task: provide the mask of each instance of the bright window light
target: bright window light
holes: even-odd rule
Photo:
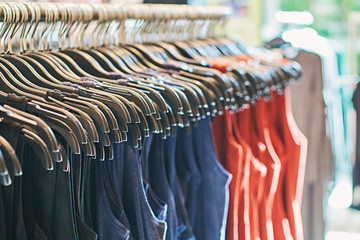
[[[334,231],[330,231],[326,233],[325,240],[356,240],[360,239],[360,233],[352,233],[342,232]]]
[[[275,18],[278,22],[283,23],[287,23],[303,25],[311,25],[314,21],[314,19],[311,13],[307,11],[300,12],[296,11],[280,11],[275,14]]]
[[[351,205],[352,201],[352,183],[349,177],[343,176],[344,177],[340,177],[329,197],[328,202],[328,203],[330,207],[339,208],[347,208]],[[341,239],[343,238],[339,238],[337,239]]]
[[[318,41],[314,42],[314,39],[319,40],[317,39],[318,35],[317,33],[314,29],[310,28],[307,28],[303,29],[297,29],[285,31],[282,35],[282,37],[284,41],[289,42],[295,47],[299,47],[310,46],[314,46],[314,44],[318,44]]]

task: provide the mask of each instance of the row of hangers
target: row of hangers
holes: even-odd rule
[[[22,169],[12,144],[8,141],[16,128],[20,138],[31,145],[42,161],[45,169],[51,170],[56,162],[63,162],[64,171],[69,171],[70,166],[67,157],[67,144],[73,154],[83,154],[100,160],[113,159],[112,143],[129,141],[137,148],[141,148],[143,140],[151,131],[165,138],[175,134],[175,127],[183,127],[190,131],[190,123],[195,124],[203,118],[220,114],[227,108],[236,111],[263,97],[269,97],[272,90],[282,91],[290,81],[297,78],[300,72],[299,65],[293,62],[284,62],[280,56],[264,50],[247,48],[241,43],[225,38],[215,38],[214,28],[225,23],[229,13],[226,8],[148,5],[127,6],[45,3],[2,3],[0,5],[0,18],[3,22],[0,28],[1,57],[0,62],[0,178],[2,185],[11,185],[11,176],[22,175]],[[226,74],[211,67],[213,61],[227,63]],[[16,45],[19,53],[14,52]]]

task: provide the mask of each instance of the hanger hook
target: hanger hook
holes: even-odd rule
[[[93,9],[91,6],[83,4],[79,5],[80,9],[82,12],[82,16],[83,20],[82,23],[82,27],[80,30],[78,45],[83,48],[85,47],[85,34],[89,26],[93,19],[94,14],[93,13]]]
[[[103,46],[110,45],[111,41],[111,36],[108,35],[110,27],[112,26],[114,19],[114,15],[113,10],[110,6],[110,9],[106,4],[102,4],[101,6],[104,12],[105,20],[102,28],[101,29],[101,38],[102,42],[101,42],[100,46]]]
[[[78,37],[79,29],[82,28],[82,13],[80,9],[79,4],[72,4],[71,12],[72,18],[72,25],[70,29],[69,30],[69,47],[72,48],[78,48],[78,43],[77,45],[78,39]]]
[[[55,4],[53,3],[51,3],[52,14],[51,25],[49,29],[48,33],[46,37],[48,40],[48,46],[47,50],[50,51],[52,50],[53,37],[54,33],[57,28],[59,17],[59,10]]]
[[[65,37],[64,44],[66,44],[65,48],[71,48],[72,44],[71,43],[71,37],[70,37],[73,32],[74,26],[76,27],[76,18],[77,18],[75,10],[74,11],[75,6],[74,4],[68,3],[67,3],[65,8],[67,13],[67,17],[66,28],[64,34],[64,39]]]
[[[41,50],[43,51],[47,51],[48,49],[48,36],[53,24],[53,17],[54,13],[50,3],[46,3],[43,7],[46,9],[46,13],[45,11],[46,17],[45,16],[46,22],[42,32],[41,35],[42,44],[40,45],[39,43],[39,48],[41,45]]]
[[[12,53],[12,40],[15,34],[19,28],[21,23],[21,21],[23,21],[20,10],[19,11],[18,4],[13,4],[7,3],[12,12],[13,20],[12,18],[12,23],[5,35],[5,38],[7,38],[7,53]]]
[[[44,19],[40,33],[38,45],[38,51],[44,51],[45,49],[44,43],[45,41],[44,37],[46,32],[49,27],[50,15],[51,14],[49,8],[47,7],[43,4],[37,4],[40,10],[40,16],[41,18],[41,14],[44,13]]]
[[[24,12],[27,16],[26,20],[24,23],[22,32],[20,38],[20,53],[25,53],[27,50],[27,36],[28,36],[35,18],[35,14],[34,10],[30,5],[29,3],[23,3],[22,5],[24,8]]]
[[[93,34],[93,38],[92,47],[102,46],[101,45],[101,38],[100,36],[103,28],[106,21],[105,11],[104,10],[101,6],[97,5],[93,5],[94,12],[95,10],[98,15],[98,18],[96,22],[95,22],[96,24],[94,28]]]
[[[66,30],[66,25],[68,16],[64,4],[54,3],[57,8],[59,9],[60,16],[60,25],[58,31],[58,37],[57,35],[58,41],[58,48],[60,51],[63,47],[63,37]]]
[[[126,32],[125,25],[128,17],[128,13],[126,8],[121,6],[119,6],[118,18],[119,24],[118,28],[118,32],[117,37],[118,35],[119,39],[118,45],[123,44],[125,44],[126,36]]]
[[[37,28],[39,25],[41,18],[41,10],[38,3],[33,3],[30,5],[30,3],[28,4],[32,7],[32,8],[34,11],[34,19],[33,17],[34,24],[32,24],[29,30],[30,39],[29,46],[29,51],[32,52],[34,51],[35,47],[35,45],[34,40]]]
[[[116,19],[116,14],[117,16],[116,9],[110,6],[113,6],[111,5],[105,5],[106,8],[109,13],[109,20],[108,25],[106,29],[105,33],[107,37],[105,39],[107,40],[106,44],[107,46],[112,45],[113,45],[114,41],[114,37],[111,30],[115,28],[117,24]]]
[[[137,36],[137,42],[141,43],[146,41],[146,33],[145,33],[148,20],[148,17],[146,12],[143,8],[147,6],[142,6],[140,5],[138,9],[137,7],[137,17],[139,20],[140,21],[138,26],[136,30],[137,34],[134,36]]]
[[[11,20],[12,16],[9,16],[12,14],[9,10],[6,5],[6,3],[0,3],[0,8],[2,12],[3,16],[3,20],[0,31],[0,51],[2,55],[4,52],[3,47],[5,43],[4,42],[4,35],[7,29],[8,29],[9,23]]]

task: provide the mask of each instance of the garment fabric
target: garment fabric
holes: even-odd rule
[[[352,100],[354,107],[356,111],[356,139],[355,158],[355,162],[353,167],[353,171],[352,175],[353,179],[353,207],[357,209],[360,209],[360,196],[359,192],[360,186],[360,137],[360,104],[359,106],[360,100],[360,87],[358,83],[357,86],[353,94]]]
[[[164,140],[164,158],[168,181],[171,189],[174,195],[177,219],[178,219],[177,236],[178,239],[195,239],[194,233],[191,227],[189,216],[186,210],[185,204],[185,200],[184,191],[181,186],[183,186],[181,178],[181,169],[175,164],[179,163],[176,161],[177,153],[176,155],[177,144],[178,138],[177,140],[178,129],[176,129],[175,137],[170,137]],[[185,171],[187,178],[189,178],[188,171]]]
[[[287,107],[289,95],[274,92],[270,100],[259,99],[256,103],[236,112],[226,109],[223,115],[216,116],[213,121],[208,117],[191,124],[190,132],[184,128],[176,129],[174,136],[163,139],[161,135],[152,132],[145,138],[141,149],[135,148],[130,141],[118,143],[112,142],[114,159],[106,158],[104,161],[80,154],[73,154],[67,145],[67,150],[71,171],[64,170],[65,158],[63,163],[55,163],[53,172],[43,169],[42,162],[30,147],[23,143],[18,145],[23,155],[19,154],[26,172],[23,177],[15,178],[15,184],[10,188],[3,187],[0,196],[0,208],[13,211],[0,220],[5,222],[5,228],[0,229],[0,234],[16,239],[301,239],[301,231],[297,229],[299,217],[304,162],[300,160],[306,147],[302,141],[303,136],[291,118],[291,111]],[[22,202],[10,201],[13,205],[7,209],[6,198],[21,195]],[[16,231],[7,225],[6,216],[11,216]],[[66,224],[58,225],[59,219],[65,219]],[[58,137],[62,144],[66,142]],[[24,156],[36,156],[29,159]]]
[[[125,212],[129,220],[131,231],[136,239],[163,239],[166,234],[166,223],[164,218],[158,218],[163,217],[161,213],[156,216],[151,207],[147,197],[146,187],[143,182],[141,164],[139,154],[128,141],[125,144],[123,157],[124,161],[124,175],[123,188],[123,196],[122,196]],[[161,209],[160,211],[165,211],[165,209]]]
[[[6,239],[6,219],[5,214],[2,214],[0,217],[0,235],[1,239]],[[2,213],[5,213],[5,205],[4,203],[3,190],[1,185],[0,198],[0,209]]]
[[[326,130],[326,111],[323,93],[323,79],[321,58],[316,54],[301,50],[295,59],[301,66],[303,70],[303,75],[296,85],[290,87],[291,91],[291,106],[294,118],[298,127],[307,139],[308,143],[304,181],[304,185],[301,204],[301,210],[304,227],[304,239],[322,239],[324,234],[325,223],[323,210],[327,208],[323,197],[327,195],[327,182],[333,177],[333,168],[334,164],[331,147],[331,143]],[[318,191],[312,191],[315,187]]]
[[[228,210],[228,186],[231,179],[230,175],[220,164],[215,151],[212,137],[210,117],[205,119],[200,120],[197,126],[192,125],[191,133],[195,157],[201,178],[199,190],[197,191],[196,198],[195,220],[192,226],[197,240],[204,239],[225,239],[226,222],[225,221]]]
[[[274,202],[273,213],[272,220],[274,225],[281,226],[283,227],[279,229],[274,228],[274,235],[275,239],[293,239],[291,234],[288,217],[285,211],[285,205],[283,199],[285,195],[284,189],[287,160],[285,154],[285,146],[284,137],[280,136],[279,130],[282,131],[281,127],[278,131],[276,124],[280,125],[284,123],[278,123],[277,115],[280,113],[276,110],[281,108],[276,105],[274,97],[267,102],[267,109],[266,114],[268,117],[268,124],[270,136],[273,143],[274,148],[281,162],[281,167],[279,177],[279,181],[278,186],[276,190]],[[287,125],[282,125],[285,127]]]
[[[260,221],[261,235],[262,239],[274,239],[274,227],[272,220],[272,210],[274,206],[275,194],[275,189],[278,187],[280,174],[281,164],[279,157],[276,153],[271,140],[268,126],[267,117],[265,112],[266,104],[264,99],[260,99],[258,103],[252,108],[250,108],[250,116],[252,120],[253,125],[252,125],[255,130],[253,135],[252,144],[254,146],[259,146],[254,151],[255,155],[267,168],[267,173],[266,177],[262,203],[260,211],[265,212],[265,218],[261,218]],[[282,230],[282,226],[276,225],[275,226],[281,228]]]
[[[95,184],[95,191],[94,196],[96,197],[95,202],[96,212],[94,215],[93,224],[94,222],[94,230],[98,235],[98,239],[129,239],[130,235],[130,229],[123,225],[122,221],[125,215],[124,209],[120,206],[118,204],[114,195],[111,190],[111,188],[106,175],[105,167],[105,163],[102,161],[95,161],[92,163],[94,174],[92,177],[96,179]]]
[[[249,231],[245,231],[245,224],[242,220],[243,215],[239,215],[244,209],[241,205],[242,190],[241,183],[243,176],[242,166],[243,148],[234,140],[231,130],[231,120],[225,116],[227,115],[220,115],[215,117],[212,127],[216,152],[220,162],[224,167],[232,176],[232,180],[229,185],[229,208],[226,233],[226,239],[237,239],[243,237],[245,240],[245,234],[250,234]],[[229,114],[227,110],[224,114]]]
[[[250,217],[252,232],[253,234],[252,239],[256,239],[260,238],[260,218],[264,217],[260,212],[260,208],[263,195],[264,191],[264,187],[267,170],[266,166],[257,158],[254,156],[252,147],[250,145],[252,133],[250,126],[250,118],[246,115],[248,111],[244,109],[243,111],[239,111],[234,119],[235,124],[237,124],[235,135],[238,141],[244,146],[246,146],[248,152],[247,157],[251,160],[250,169],[250,191],[249,206],[252,211],[250,213]]]
[[[141,151],[142,159],[143,169],[147,169],[147,177],[145,177],[155,193],[167,206],[167,211],[166,220],[167,226],[166,239],[177,239],[178,229],[178,220],[176,210],[175,200],[173,192],[170,187],[166,173],[165,163],[164,156],[164,140],[158,135],[150,134],[150,137],[146,139],[146,141],[143,146],[142,153]]]
[[[256,104],[235,113],[231,113],[227,110],[224,115],[217,116],[212,124],[215,146],[219,158],[227,169],[233,176],[238,177],[238,185],[234,182],[230,183],[230,208],[238,210],[230,210],[229,216],[233,218],[236,212],[238,219],[228,218],[227,233],[230,239],[303,239],[301,215],[300,210],[301,194],[303,186],[305,161],[307,145],[306,139],[299,130],[292,118],[291,109],[285,104],[289,104],[289,94],[286,89],[286,94],[273,93],[270,100],[260,99]]]
[[[4,239],[30,239],[32,238],[27,236],[32,233],[28,231],[27,226],[34,223],[28,222],[25,214],[24,218],[24,212],[28,209],[24,209],[23,200],[24,195],[22,191],[23,185],[24,183],[22,178],[12,176],[12,180],[13,182],[11,186],[1,188],[2,192],[3,206],[3,213],[5,213],[3,217],[3,227],[2,234],[4,237]],[[22,140],[18,139],[18,133],[19,127],[15,128],[15,132],[14,137],[10,138],[16,149],[17,155],[18,153],[21,159],[29,148]],[[42,231],[39,226],[34,232],[34,236],[36,231],[40,235],[44,233]]]
[[[77,231],[73,213],[74,213],[71,198],[70,176],[69,172],[64,172],[63,169],[62,163],[58,163],[53,167],[56,168],[52,171],[45,170],[42,166],[40,158],[29,147],[25,154],[32,157],[23,162],[23,167],[27,170],[22,177],[24,181],[23,203],[26,204],[23,211],[26,211],[25,224],[30,239],[38,239],[40,235],[42,239],[77,239]]]
[[[158,92],[160,96],[155,96],[145,83],[145,79],[132,75],[125,76],[112,72],[114,82],[103,84],[87,77],[85,86],[95,91],[77,88],[79,95],[70,100],[71,93],[64,94],[64,101],[75,102],[87,114],[89,123],[99,135],[99,139],[90,143],[95,147],[96,156],[86,153],[82,147],[89,142],[79,142],[81,151],[73,154],[72,146],[55,131],[55,138],[61,146],[63,162],[55,162],[53,171],[45,170],[42,161],[34,149],[22,142],[17,145],[24,172],[22,177],[16,178],[10,187],[0,187],[0,207],[5,213],[0,215],[0,221],[6,227],[0,227],[0,237],[7,239],[45,239],[106,240],[110,239],[137,240],[173,240],[262,239],[267,240],[302,239],[299,218],[302,188],[304,144],[302,134],[291,119],[291,111],[286,106],[288,98],[275,92],[270,99],[262,97],[266,81],[260,82],[260,73],[247,72],[252,66],[244,72],[239,68],[240,80],[226,75],[229,67],[239,67],[247,61],[253,61],[253,57],[239,56],[238,61],[225,60],[213,65],[224,73],[186,69],[187,65],[181,66],[182,71],[170,63],[164,66],[163,73],[154,83],[153,90]],[[100,91],[118,92],[111,95],[113,100],[129,94],[129,101],[124,107],[131,116],[126,121],[119,115],[113,116],[110,110],[115,111],[114,105],[108,108],[102,103],[108,100]],[[169,81],[169,86],[175,85],[177,91],[161,95],[162,87],[154,85],[167,80],[170,75],[175,79],[190,75],[187,83]],[[133,84],[133,91],[123,92],[110,84]],[[0,123],[0,131],[10,139],[17,135]],[[170,98],[177,99],[179,108],[171,110],[165,99]],[[208,111],[207,98],[212,99],[211,108],[220,103],[218,113]],[[176,125],[171,111],[175,111],[186,123]],[[83,101],[87,95],[94,94],[92,108]],[[210,86],[217,91],[205,94],[200,87]],[[114,124],[114,119],[124,121],[122,131]],[[89,69],[89,73],[106,76],[95,69]],[[76,119],[80,113],[74,107],[71,111]],[[108,65],[112,62],[100,61],[99,66]],[[18,132],[21,125],[10,123]],[[76,135],[74,130],[65,133],[72,136]],[[130,138],[124,142],[119,135]],[[135,92],[136,84],[143,88]],[[83,129],[86,136],[90,127]],[[192,100],[198,100],[194,108]],[[165,127],[168,121],[172,128]],[[153,120],[145,124],[144,120]],[[240,93],[242,87],[245,93]]]
[[[98,235],[85,223],[85,219],[84,214],[85,210],[85,204],[84,193],[86,185],[86,181],[83,167],[84,165],[84,161],[88,161],[92,160],[83,155],[79,154],[74,154],[67,148],[70,163],[71,185],[72,196],[74,207],[74,213],[76,225],[78,232],[78,240],[94,240],[98,239]]]

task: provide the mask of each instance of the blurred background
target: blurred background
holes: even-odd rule
[[[232,17],[227,24],[225,30],[227,37],[239,40],[250,46],[265,46],[269,48],[282,50],[286,57],[301,61],[305,72],[304,78],[311,83],[305,91],[296,91],[302,86],[293,86],[295,92],[292,103],[295,120],[309,140],[309,146],[304,186],[302,208],[305,240],[343,240],[360,239],[360,147],[356,148],[357,142],[356,135],[360,136],[360,123],[357,119],[356,109],[360,109],[360,97],[357,89],[360,66],[360,42],[359,37],[360,15],[360,0],[143,0],[110,0],[106,1],[92,0],[83,0],[75,2],[98,3],[104,2],[130,4],[147,3],[169,4],[214,5],[228,6],[233,9]],[[321,59],[317,64],[315,60],[300,58],[300,52],[309,53]],[[307,99],[312,99],[313,103],[320,106],[314,110],[310,110],[312,102]]]

